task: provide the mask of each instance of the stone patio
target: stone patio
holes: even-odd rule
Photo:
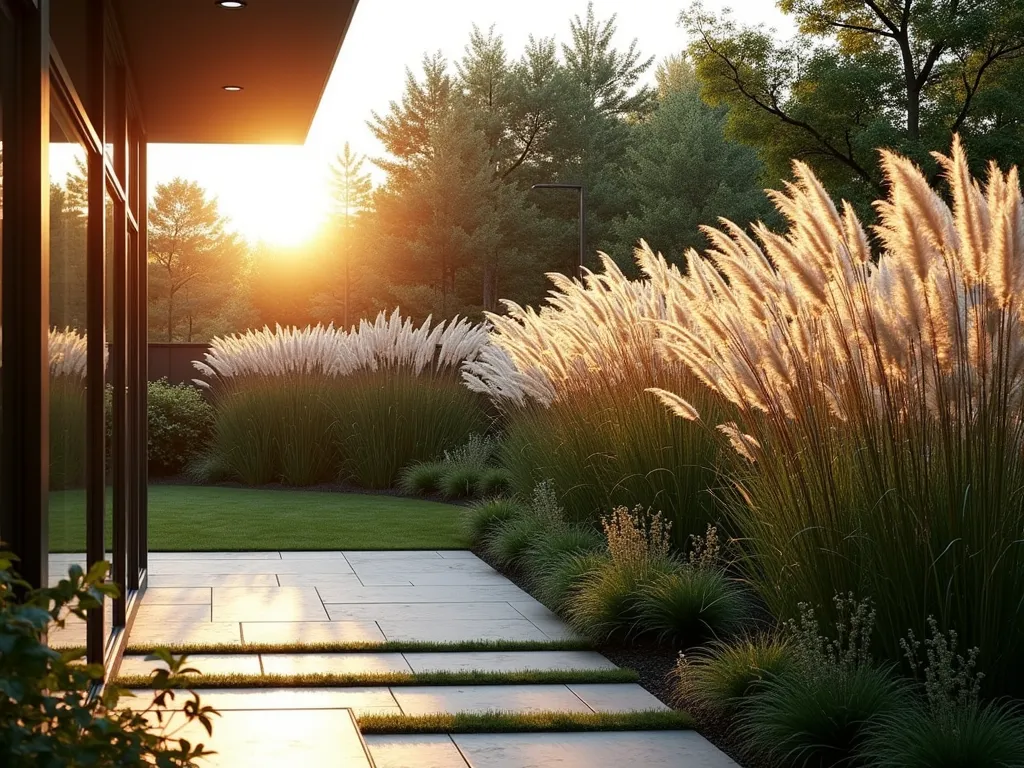
[[[131,644],[222,643],[238,646],[240,653],[190,655],[190,664],[209,674],[281,674],[495,670],[612,670],[616,666],[598,653],[571,651],[515,651],[399,653],[244,652],[245,645],[261,643],[313,644],[330,641],[560,640],[577,637],[558,617],[470,552],[456,551],[383,552],[150,553],[149,588],[143,598],[130,637]],[[353,724],[352,714],[418,714],[501,711],[626,712],[668,709],[638,684],[615,684],[315,687],[199,690],[202,701],[225,714],[215,725],[211,747],[221,753],[210,766],[300,765],[393,768],[513,768],[560,766],[576,768],[620,768],[626,760],[654,768],[723,768],[736,765],[694,732],[666,732],[375,736],[362,740]],[[157,663],[129,654],[122,663],[120,674],[147,674]]]

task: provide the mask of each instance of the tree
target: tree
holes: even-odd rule
[[[351,276],[351,269],[357,221],[370,207],[372,200],[372,183],[370,175],[363,170],[364,157],[352,153],[348,142],[345,142],[343,150],[338,156],[331,169],[331,184],[333,196],[334,210],[340,242],[340,255],[342,263],[343,283],[343,323],[346,328],[350,326]]]
[[[726,109],[709,107],[700,99],[698,82],[684,59],[672,59],[659,69],[659,106],[652,118],[635,127],[627,153],[624,174],[628,212],[614,220],[609,251],[627,272],[634,270],[633,251],[641,237],[671,260],[680,261],[687,248],[703,248],[705,244],[700,225],[715,225],[721,215],[743,226],[767,212],[766,197],[761,189],[759,178],[762,168],[754,150],[724,137]]]
[[[367,123],[373,134],[384,146],[390,157],[376,158],[372,162],[389,174],[389,182],[393,184],[409,183],[413,164],[429,159],[431,150],[430,135],[450,111],[455,95],[447,61],[440,53],[423,56],[423,80],[418,80],[411,70],[407,69],[405,90],[401,102],[390,101],[388,114],[382,116],[375,112]]]
[[[176,178],[170,182],[158,185],[149,213],[149,262],[154,268],[151,272],[151,296],[157,306],[163,305],[163,318],[151,314],[151,320],[169,342],[176,339],[190,341],[204,333],[225,306],[232,291],[244,248],[235,234],[225,232],[225,219],[220,215],[216,200],[207,198],[206,193],[196,182]]]
[[[378,198],[378,218],[389,233],[393,275],[398,283],[429,285],[440,295],[440,311],[446,316],[468,309],[453,295],[460,273],[479,266],[479,256],[493,251],[499,235],[499,185],[489,164],[488,148],[483,133],[474,127],[471,114],[465,107],[457,106],[435,126],[428,137],[431,149],[412,164],[409,184],[397,191],[390,184]]]
[[[1024,6],[1017,0],[780,0],[781,9],[795,18],[800,33],[791,41],[779,41],[763,28],[741,25],[727,15],[716,17],[697,4],[680,17],[693,39],[691,50],[707,101],[730,106],[729,134],[757,148],[773,175],[786,177],[791,157],[809,162],[825,184],[864,207],[884,189],[876,149],[885,146],[914,158],[934,176],[939,171],[928,152],[947,149],[953,133],[960,133],[974,157],[1010,162],[1024,152],[1024,102],[1012,94],[1024,83]]]

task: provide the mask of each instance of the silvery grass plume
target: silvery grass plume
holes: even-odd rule
[[[698,380],[735,406],[735,420],[711,430],[744,457],[732,468],[735,519],[744,530],[760,590],[779,616],[794,616],[797,599],[826,606],[834,593],[852,590],[878,604],[880,637],[891,660],[899,661],[898,639],[934,613],[943,627],[969,633],[968,644],[981,647],[994,686],[1024,694],[1024,668],[1013,648],[1024,641],[1024,507],[1024,431],[1021,418],[1024,369],[1024,209],[1017,169],[1004,172],[990,164],[984,187],[972,178],[958,137],[949,156],[935,153],[952,201],[948,205],[910,160],[882,151],[889,198],[876,203],[878,257],[873,256],[868,235],[849,203],[837,208],[808,166],[795,162],[795,181],[772,196],[789,227],[782,235],[756,225],[752,237],[731,222],[704,230],[713,245],[704,257],[690,251],[685,276],[646,249],[637,254],[643,271],[666,300],[666,319],[652,321],[659,329],[658,348],[667,359],[683,362]],[[667,388],[656,393],[677,416],[714,423],[693,400],[698,391]]]
[[[330,325],[301,328],[279,326],[214,338],[204,361],[194,361],[193,366],[210,380],[226,383],[249,377],[277,377],[293,375],[311,375],[331,378],[380,369],[401,369],[417,375],[456,371],[464,361],[476,359],[487,342],[487,329],[462,317],[432,325],[429,316],[418,328],[397,309],[389,315],[382,311],[372,323],[361,319],[359,326],[348,332]],[[196,384],[208,386],[207,382],[197,379]]]
[[[50,328],[48,336],[49,364],[50,376],[55,377],[64,377],[80,379],[85,379],[87,371],[87,336],[67,326],[64,330]]]
[[[665,320],[664,301],[651,281],[630,281],[607,255],[600,254],[603,273],[586,272],[582,282],[554,272],[548,275],[554,287],[540,311],[505,300],[507,315],[487,314],[492,329],[490,346],[484,348],[478,358],[463,366],[463,377],[470,389],[487,394],[496,402],[509,401],[522,405],[529,399],[544,405],[578,396],[598,386],[609,390],[630,381],[639,388],[685,371],[684,367],[658,355],[654,344],[659,332],[650,320]]]

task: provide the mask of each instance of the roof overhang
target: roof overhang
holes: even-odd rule
[[[230,143],[299,144],[304,143],[358,0],[249,0],[243,9],[225,10],[212,0],[117,0],[119,24],[141,106],[148,141],[155,143]],[[224,86],[242,86],[239,92],[224,91]]]

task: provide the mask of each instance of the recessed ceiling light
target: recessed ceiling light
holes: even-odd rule
[[[246,0],[215,0],[215,4],[223,8],[230,9],[238,9],[246,7],[247,3]]]
[[[223,85],[223,90],[231,92],[237,92],[243,90],[243,86],[233,85]]]

